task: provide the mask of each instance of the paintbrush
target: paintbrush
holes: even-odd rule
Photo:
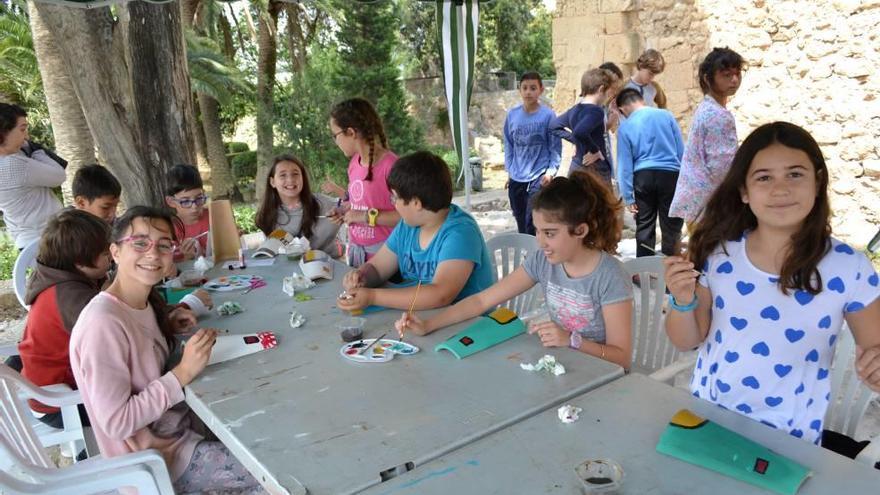
[[[416,290],[409,309],[407,316],[411,318],[421,285],[421,280],[419,280]],[[406,327],[404,327],[401,331],[399,338],[399,342],[403,342],[404,335]]]
[[[388,334],[386,332],[381,335],[381,336],[377,338],[371,343],[359,352],[358,355],[362,355],[369,349]]]
[[[641,243],[640,246],[651,251],[654,255],[657,255],[663,257],[667,257],[664,253],[659,253],[654,249],[650,247],[643,243]],[[699,274],[705,276],[706,276],[705,272],[696,270],[693,271],[695,271]]]
[[[207,235],[208,235],[210,231],[206,231],[202,233],[191,238],[195,239],[198,239]]]

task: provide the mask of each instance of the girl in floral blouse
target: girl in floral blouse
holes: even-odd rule
[[[706,202],[725,176],[730,166],[737,147],[735,119],[726,106],[728,99],[736,93],[742,80],[741,74],[744,64],[743,58],[732,49],[715,47],[706,57],[700,65],[698,74],[700,86],[705,96],[696,110],[689,134],[674,197],[669,210],[669,216],[682,218],[689,224],[695,222],[702,212]]]

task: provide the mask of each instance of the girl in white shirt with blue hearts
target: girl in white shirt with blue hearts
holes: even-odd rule
[[[710,199],[690,241],[688,259],[676,256],[665,259],[671,309],[666,318],[666,332],[678,349],[699,349],[691,389],[694,395],[819,445],[825,413],[830,400],[830,367],[838,335],[845,320],[858,345],[855,366],[859,376],[870,389],[880,392],[880,286],[877,273],[865,255],[831,237],[828,192],[829,173],[819,146],[806,130],[784,121],[762,125],[746,138],[734,157],[730,172]]]

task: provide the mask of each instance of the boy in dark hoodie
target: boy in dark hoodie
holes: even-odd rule
[[[62,383],[69,385],[73,390],[77,388],[71,369],[68,349],[72,329],[81,311],[101,289],[111,262],[109,252],[110,228],[107,222],[83,210],[65,210],[50,220],[41,238],[36,266],[29,280],[25,298],[27,304],[31,305],[19,350],[23,364],[22,375],[38,386]],[[60,410],[32,400],[30,404],[34,411],[45,414],[39,420],[58,429],[63,427]],[[80,414],[86,425],[87,419],[82,409]]]

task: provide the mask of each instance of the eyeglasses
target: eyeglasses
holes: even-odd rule
[[[119,244],[127,243],[131,245],[134,250],[139,253],[145,253],[151,250],[155,244],[157,251],[161,254],[172,254],[178,245],[175,241],[165,238],[154,240],[145,235],[134,235],[117,240],[116,243]]]
[[[194,206],[201,206],[205,204],[208,198],[207,196],[203,194],[191,199],[189,198],[179,198],[171,197],[171,199],[179,205],[184,208],[190,208]]]
[[[332,134],[332,138],[335,142],[338,135],[344,133],[345,131],[344,129]]]

